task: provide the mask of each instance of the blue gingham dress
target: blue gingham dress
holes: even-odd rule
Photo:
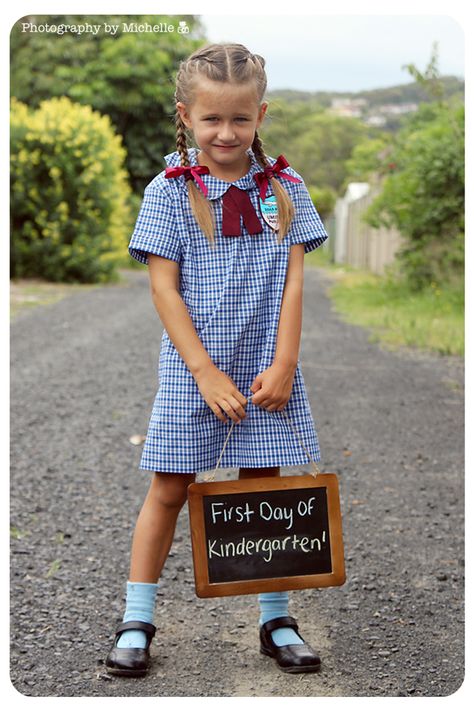
[[[232,184],[248,192],[263,227],[263,234],[249,235],[241,219],[242,233],[238,237],[222,236],[222,197],[231,184],[210,175],[201,176],[208,189],[208,198],[214,204],[216,221],[215,248],[210,247],[207,237],[201,232],[190,208],[185,177],[166,179],[163,170],[145,187],[144,196],[129,247],[130,256],[146,264],[150,252],[178,262],[180,266],[180,292],[202,344],[216,366],[230,376],[241,393],[248,398],[254,378],[273,363],[280,311],[291,244],[304,243],[306,253],[321,245],[328,236],[304,184],[279,179],[293,200],[296,214],[289,232],[279,246],[274,232],[261,217],[258,201],[259,190],[253,175],[262,170],[249,148],[251,166],[247,174]],[[158,387],[140,462],[140,469],[174,473],[198,473],[215,469],[232,421],[223,422],[217,418],[202,396],[192,375],[164,329],[162,336],[158,368]],[[249,401],[246,407],[246,416],[240,425],[234,427],[219,465],[219,468],[292,466],[310,462],[283,412],[265,410]],[[298,359],[291,396],[285,410],[315,462],[320,460],[319,442]],[[168,166],[180,166],[179,154],[175,151],[164,158]],[[190,165],[197,165],[197,149],[189,149]],[[287,168],[285,172],[300,178],[294,170]]]

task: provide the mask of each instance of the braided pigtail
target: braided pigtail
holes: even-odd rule
[[[215,241],[214,237],[215,229],[215,218],[213,209],[211,204],[204,196],[192,179],[187,181],[188,197],[192,211],[200,228],[208,239],[211,246],[215,246]],[[181,166],[185,167],[190,165],[187,142],[186,128],[178,112],[176,114],[176,145],[181,161]]]
[[[273,177],[270,181],[272,189],[277,201],[279,227],[277,235],[278,244],[281,243],[288,232],[295,213],[294,205],[290,197],[277,178]],[[258,163],[264,168],[268,165],[268,161],[264,151],[262,142],[256,130],[252,146],[252,150]]]

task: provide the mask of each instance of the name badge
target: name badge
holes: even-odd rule
[[[262,217],[272,230],[277,231],[279,227],[278,216],[277,201],[275,196],[271,195],[263,201],[260,197],[259,202],[260,210]]]

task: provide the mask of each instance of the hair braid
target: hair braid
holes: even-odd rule
[[[214,212],[212,206],[192,180],[186,181],[190,205],[198,223],[212,246],[215,244],[214,236],[215,228],[215,221]],[[177,150],[180,156],[181,166],[185,167],[190,165],[187,141],[186,128],[178,112],[176,114],[176,142]]]
[[[278,218],[279,222],[278,238],[279,245],[287,233],[294,215],[294,208],[293,203],[287,192],[280,183],[277,178],[271,178],[270,182],[272,189],[277,201]],[[252,150],[258,163],[264,168],[269,165],[267,157],[264,151],[263,144],[256,130],[252,146]]]
[[[178,112],[176,114],[176,142],[177,150],[179,154],[181,162],[181,166],[190,166],[188,151],[186,132],[186,128]]]
[[[252,146],[252,150],[258,163],[264,168],[268,165],[268,160],[263,148],[263,144],[261,138],[256,130]]]

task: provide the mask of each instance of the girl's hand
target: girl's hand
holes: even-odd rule
[[[214,365],[210,365],[203,370],[195,379],[199,390],[207,404],[221,421],[228,422],[228,417],[221,411],[223,410],[234,422],[239,423],[246,415],[244,407],[247,405],[247,399],[238,389],[235,384],[229,376]]]
[[[291,396],[295,372],[295,368],[290,366],[285,366],[275,362],[271,366],[256,376],[250,389],[254,394],[252,398],[252,403],[269,411],[279,411],[283,410]]]

